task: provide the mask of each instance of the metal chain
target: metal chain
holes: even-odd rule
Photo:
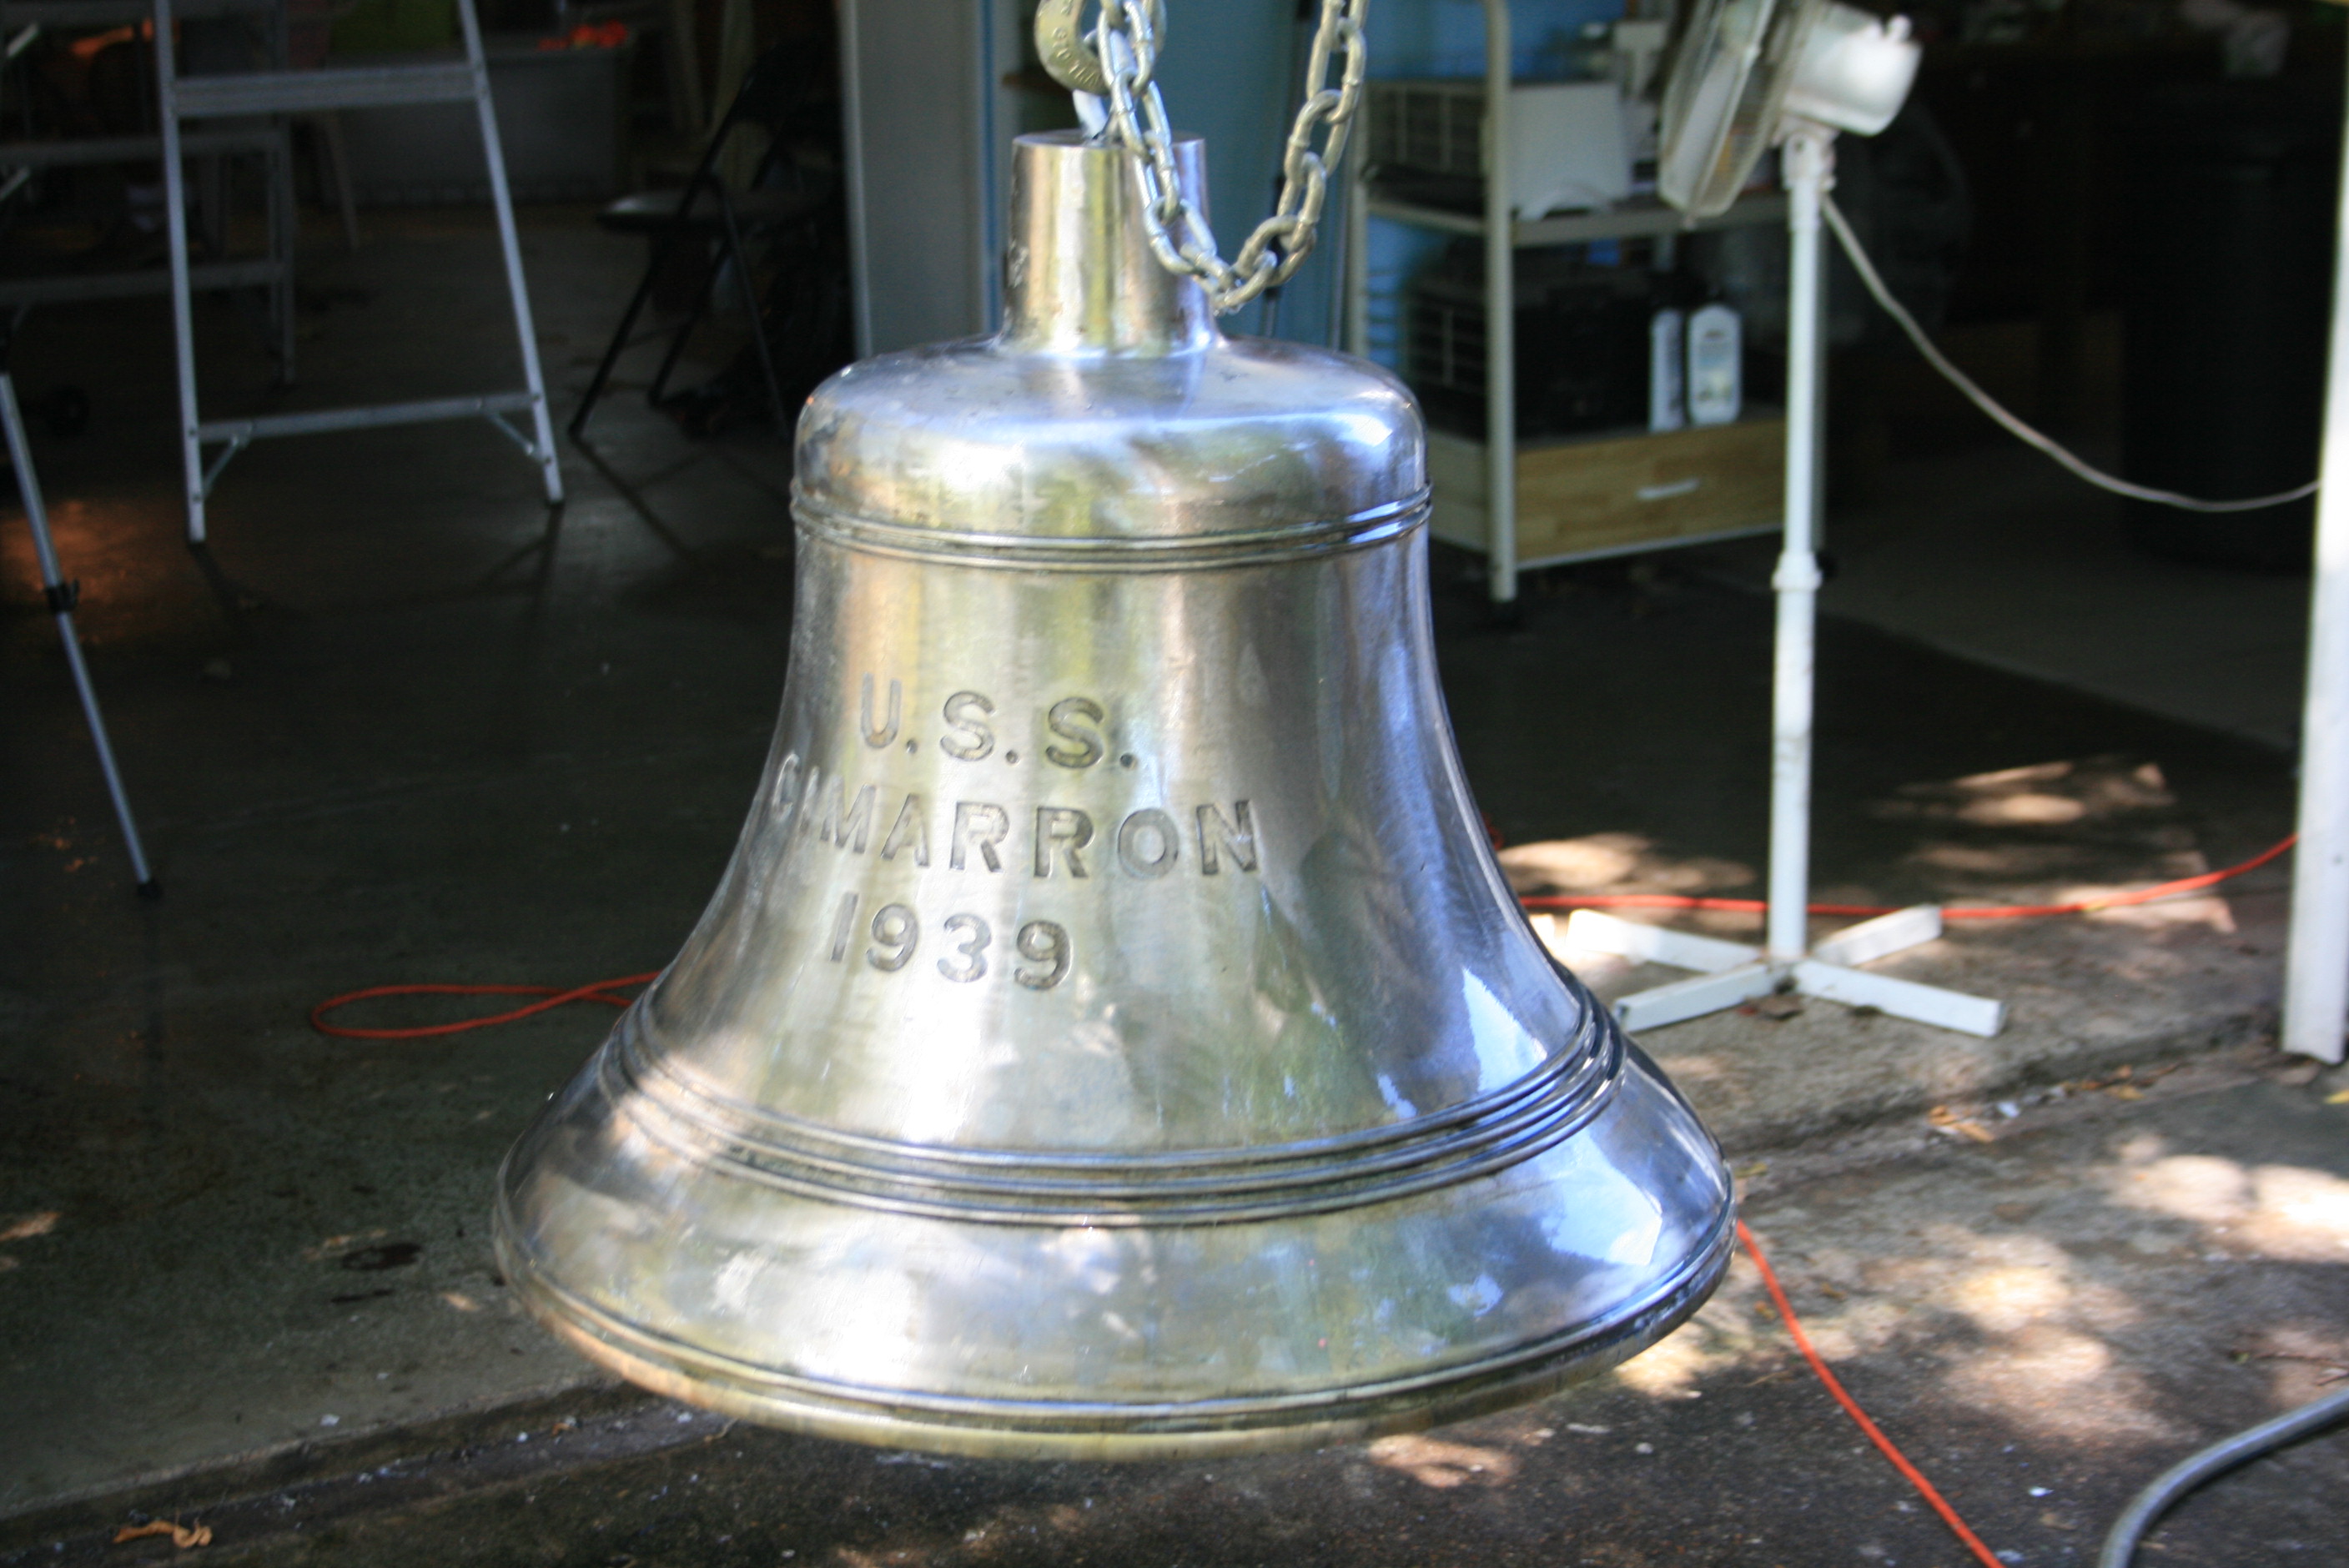
[[[1149,242],[1159,262],[1172,273],[1199,278],[1216,315],[1228,314],[1291,277],[1311,252],[1327,197],[1329,171],[1341,161],[1349,127],[1361,99],[1366,60],[1363,25],[1369,0],[1322,0],[1305,77],[1305,96],[1286,142],[1281,192],[1274,212],[1256,227],[1232,263],[1224,262],[1209,226],[1183,194],[1174,158],[1174,138],[1154,76],[1163,16],[1158,0],[1101,0],[1101,21],[1088,39],[1093,56],[1081,70],[1064,71],[1047,55],[1056,77],[1076,90],[1106,90],[1110,134],[1135,156]],[[1043,10],[1063,14],[1062,36],[1073,31],[1073,6],[1062,1]],[[1339,84],[1329,85],[1333,55],[1338,58]],[[1046,19],[1040,13],[1039,41],[1045,37]]]

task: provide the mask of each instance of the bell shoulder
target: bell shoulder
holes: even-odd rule
[[[914,527],[1005,536],[1180,538],[1335,521],[1419,505],[1426,490],[1424,428],[1412,394],[1384,368],[1326,349],[1274,340],[1232,337],[1195,351],[1154,356],[1009,352],[999,339],[967,340],[875,356],[838,372],[811,397],[798,426],[794,494],[803,509]]]

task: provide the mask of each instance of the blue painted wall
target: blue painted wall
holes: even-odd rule
[[[1161,89],[1177,131],[1204,136],[1207,145],[1211,217],[1220,253],[1229,260],[1256,224],[1270,212],[1288,124],[1294,113],[1310,35],[1295,22],[1296,0],[1168,0],[1167,34],[1160,70]],[[1325,244],[1283,291],[1279,336],[1326,342],[1334,279],[1329,268],[1331,249]],[[1262,309],[1253,304],[1226,321],[1227,328],[1252,333],[1260,330]]]

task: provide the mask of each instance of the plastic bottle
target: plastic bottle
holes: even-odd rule
[[[1742,407],[1742,321],[1736,310],[1717,301],[1695,311],[1689,318],[1687,329],[1687,410],[1690,423],[1700,426],[1724,424],[1736,421]]]

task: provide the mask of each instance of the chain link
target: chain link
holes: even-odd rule
[[[1305,77],[1305,97],[1286,140],[1281,191],[1274,212],[1254,229],[1232,263],[1223,261],[1209,226],[1183,194],[1174,158],[1174,137],[1154,77],[1163,13],[1156,0],[1101,0],[1101,20],[1089,38],[1106,92],[1110,135],[1135,156],[1148,238],[1157,260],[1172,273],[1199,278],[1217,315],[1230,313],[1292,276],[1312,250],[1327,197],[1329,171],[1340,163],[1350,124],[1360,104],[1366,60],[1363,24],[1369,0],[1322,0]],[[1329,84],[1334,55],[1339,85]]]

